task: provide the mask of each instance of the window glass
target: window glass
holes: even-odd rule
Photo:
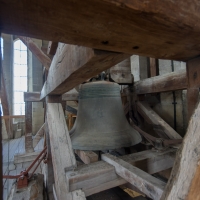
[[[24,93],[25,92],[27,91],[27,48],[21,40],[16,40],[14,43],[14,57],[13,76],[13,99],[14,115],[24,115],[25,113]]]

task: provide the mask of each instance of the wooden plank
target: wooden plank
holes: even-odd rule
[[[143,102],[138,102],[136,103],[137,107],[137,110],[148,123],[153,124],[155,131],[160,130],[165,133],[168,138],[173,139],[181,139],[182,137],[171,127],[154,111],[149,107],[147,103]]]
[[[77,101],[78,99],[78,93],[66,93],[62,95],[62,100],[65,101]]]
[[[87,164],[95,162],[99,161],[98,160],[98,156],[95,152],[91,151],[85,151],[79,150],[75,150],[75,152],[84,163]]]
[[[156,1],[158,0],[147,1],[103,0],[92,0],[78,1],[70,0],[66,1],[62,0],[48,2],[44,1],[39,2],[32,0],[28,1],[22,0],[19,5],[15,0],[2,0],[0,22],[1,31],[9,34],[26,36],[43,39],[50,41],[58,41],[70,44],[74,44],[99,49],[118,52],[141,55],[152,57],[176,60],[188,60],[199,55],[199,49],[198,45],[200,41],[199,35],[200,31],[200,25],[196,23],[200,20],[199,11],[200,6],[198,0],[192,0],[180,1],[175,4],[173,1]]]
[[[40,100],[40,92],[24,92],[24,101],[27,102],[27,101],[34,102],[39,102]]]
[[[85,192],[86,196],[88,196],[110,188],[118,186],[127,183],[124,179],[119,177],[115,172],[114,167],[103,161],[99,161],[88,165],[83,165],[79,166],[72,172],[67,172],[66,175],[70,185],[69,188],[71,192],[77,189],[81,189]],[[120,158],[134,166],[148,173],[152,174],[172,167],[175,158],[176,150],[171,149],[161,152],[156,151],[152,150],[149,150],[120,157]]]
[[[36,147],[38,143],[44,135],[45,131],[44,129],[45,125],[45,123],[44,123],[36,134],[33,139],[33,148],[35,148]]]
[[[47,54],[50,55],[54,56],[56,52],[58,46],[58,42],[54,42],[50,41],[49,42],[47,50]]]
[[[90,48],[78,46],[59,43],[57,50],[52,62],[49,72],[47,80],[45,83],[41,92],[41,100],[47,95],[60,95],[72,89],[86,80],[98,74],[123,60],[131,56],[130,55],[118,53],[109,52],[94,50]]]
[[[117,83],[122,84],[126,84],[130,83],[129,84],[133,82],[133,78],[131,72],[131,67],[130,58],[127,59],[121,62],[110,68],[110,78]]]
[[[6,115],[1,117],[3,118],[1,119],[5,119],[18,118],[25,118],[25,115],[12,115],[10,116]]]
[[[19,154],[15,154],[14,157],[14,164],[17,164],[27,162],[34,161],[38,155],[39,155],[41,151],[36,151],[38,152],[25,153]]]
[[[200,66],[200,57],[193,59],[188,61],[186,64],[187,71],[188,83],[188,87],[193,88],[199,88],[200,86],[200,70],[199,72]]]
[[[32,102],[25,102],[25,149],[27,153],[30,153],[34,151],[32,141]]]
[[[199,200],[200,198],[200,194],[199,190],[200,186],[200,165],[199,162],[193,179],[190,187],[189,192],[187,196],[186,200],[190,200],[194,199]]]
[[[158,75],[158,63],[157,62],[158,60],[154,58],[149,58],[150,64],[150,77],[153,77]]]
[[[199,135],[200,129],[200,125],[199,121],[200,117],[200,103],[199,103],[189,122],[188,128],[181,147],[177,153],[177,155],[175,161],[170,178],[168,182],[165,190],[161,199],[161,200],[170,199],[187,199],[187,197],[190,193],[190,187],[192,190],[193,180],[197,179],[196,175],[198,174],[198,169],[200,157],[200,139]],[[198,195],[199,193],[199,188],[197,184],[193,189],[198,190]],[[197,196],[193,199],[198,199]]]
[[[141,94],[154,93],[171,91],[180,90],[186,89],[188,85],[187,82],[187,78],[186,71],[184,70],[178,70],[180,71],[173,72],[166,74],[142,80],[135,83],[135,89],[137,94]]]
[[[35,56],[48,71],[49,68],[51,63],[51,59],[38,47],[32,39],[28,37],[18,36],[19,38]]]
[[[2,69],[1,80],[1,102],[3,110],[3,115],[8,115],[8,117],[11,113],[10,112],[8,98],[6,88],[3,69],[2,67],[1,71]],[[3,118],[2,116],[2,119],[5,119],[5,123],[6,129],[8,136],[9,139],[13,139],[14,135],[13,134],[11,122],[9,119],[10,118]]]
[[[188,116],[187,117],[188,121],[189,121],[196,107],[199,100],[199,88],[188,88],[187,91],[187,106],[188,114],[187,112]]]
[[[143,171],[136,167],[126,162],[119,158],[109,154],[102,154],[102,160],[103,160],[110,164],[114,166],[115,168],[116,173],[123,178],[128,182],[135,186],[136,188],[149,197],[156,200],[159,200],[164,190],[166,184],[160,180]]]
[[[66,124],[64,115],[62,107],[60,103],[48,103],[47,106],[47,121],[49,129],[49,133],[51,146],[52,160],[54,170],[54,174],[56,193],[59,200],[65,199],[66,198],[66,194],[69,193],[69,188],[68,181],[66,181],[65,172],[69,170],[73,170],[76,166],[76,162],[75,157],[73,152],[68,130]]]
[[[46,121],[46,117],[45,119],[45,137],[47,149],[47,158],[46,175],[46,186],[45,184],[48,199],[50,200],[54,200],[54,182],[55,184],[54,173],[52,159],[51,148],[50,144],[50,140],[48,124]]]
[[[200,57],[193,59],[189,61],[186,63],[187,71],[188,84],[187,95],[187,102],[188,116],[188,120],[189,120],[193,113],[196,107],[199,100],[199,96],[200,78],[200,74],[199,70],[200,66],[199,61],[200,63]]]

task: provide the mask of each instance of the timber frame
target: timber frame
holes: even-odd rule
[[[142,1],[106,0],[95,0],[77,1],[77,5],[71,0],[66,4],[63,0],[47,3],[43,1],[38,2],[21,0],[20,4],[13,0],[9,1],[3,0],[0,10],[0,32],[21,35],[20,38],[39,59],[48,72],[48,76],[41,92],[37,93],[26,93],[23,98],[26,103],[26,133],[25,142],[26,152],[30,154],[40,137],[45,136],[48,153],[47,171],[48,187],[48,195],[60,200],[65,199],[73,200],[78,199],[85,199],[85,197],[113,187],[129,183],[142,193],[156,200],[179,199],[188,199],[200,198],[198,189],[200,181],[199,174],[200,149],[199,145],[200,141],[199,131],[200,105],[198,101],[200,82],[199,34],[200,30],[198,11],[200,7],[198,1],[179,1],[175,7],[174,2],[154,0],[146,3]],[[190,120],[186,134],[181,145],[176,145],[162,152],[151,150],[134,153],[117,158],[110,154],[102,154],[100,162],[94,152],[78,151],[74,153],[61,102],[66,101],[77,101],[79,92],[70,92],[73,88],[104,71],[110,69],[110,75],[113,80],[119,83],[132,84],[133,80],[129,73],[130,58],[131,54],[150,56],[150,71],[151,77],[134,83],[134,112],[138,113],[148,122],[152,125],[158,134],[162,131],[161,138],[182,139],[180,135],[174,130],[142,100],[141,95],[173,91],[187,89],[188,116]],[[44,101],[46,105],[46,111],[45,122],[34,141],[32,141],[32,102]],[[186,71],[173,72],[165,75],[158,76],[157,65],[157,58],[180,60],[188,62]],[[50,40],[47,54],[53,56],[53,60],[42,52],[29,37]],[[168,183],[166,183],[150,175],[173,167]],[[75,158],[75,153],[80,157],[85,164],[79,165]],[[126,105],[126,114],[131,110],[131,103],[130,98]],[[2,80],[3,90],[6,95],[5,87]],[[6,17],[8,12],[10,16]],[[18,20],[14,20],[17,16]]]

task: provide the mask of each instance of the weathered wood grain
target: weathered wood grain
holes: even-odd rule
[[[188,120],[189,120],[193,113],[196,107],[199,100],[199,96],[200,80],[200,71],[199,73],[200,65],[200,58],[196,58],[187,62],[186,66],[187,68],[188,87],[187,90],[187,100]]]
[[[34,151],[33,147],[32,138],[32,102],[25,102],[25,149],[27,153],[30,153]]]
[[[45,133],[45,123],[44,123],[36,134],[33,139],[33,148],[35,148],[36,147],[38,143],[44,135]]]
[[[55,42],[49,41],[47,52],[47,54],[54,56],[56,52],[58,46],[58,42]]]
[[[34,102],[39,102],[40,100],[40,92],[24,92],[24,101],[27,102],[27,101]]]
[[[200,125],[199,121],[200,117],[200,104],[198,104],[198,106],[192,116],[189,123],[186,135],[185,136],[181,147],[178,151],[177,153],[175,162],[172,171],[170,178],[168,182],[165,190],[161,199],[161,200],[174,199],[186,199],[189,194],[190,189],[194,179],[194,182],[197,177],[196,176],[198,173],[198,167],[200,159],[200,133],[199,135],[200,129]],[[192,188],[199,192],[199,188],[198,185],[194,186],[198,188]],[[197,173],[196,175],[194,174]]]
[[[90,48],[78,46],[59,43],[57,50],[52,62],[49,72],[47,80],[45,83],[41,92],[41,100],[47,95],[60,95],[72,89],[86,80],[98,74],[125,59],[131,56],[126,54],[109,52],[104,51],[94,50]]]
[[[200,26],[198,22],[200,19],[199,12],[200,6],[198,0],[188,0],[175,2],[173,1],[163,1],[157,0],[145,1],[131,0],[133,1],[119,0],[90,0],[80,1],[68,0],[66,4],[65,0],[51,1],[20,0],[20,4],[14,0],[1,0],[0,17],[0,28],[2,32],[17,35],[27,36],[52,41],[56,41],[110,51],[121,52],[132,54],[143,55],[151,57],[178,60],[188,60],[199,55],[200,45],[199,47],[200,40],[199,36],[200,30]]]
[[[98,156],[95,152],[91,151],[85,151],[79,150],[75,150],[75,152],[84,163],[87,164],[95,162],[99,161],[98,160]]]
[[[158,60],[154,58],[149,58],[150,66],[150,77],[153,77],[158,75],[158,62],[157,64]]]
[[[171,127],[154,111],[149,107],[147,103],[143,102],[138,102],[136,103],[137,107],[137,110],[147,122],[153,125],[155,130],[155,131],[160,130],[165,133],[168,138],[173,139],[181,139],[182,137]]]
[[[75,157],[73,152],[68,130],[66,124],[64,115],[63,110],[61,104],[57,103],[48,103],[47,108],[47,121],[49,129],[49,132],[51,147],[52,160],[54,171],[55,184],[56,192],[58,199],[61,200],[66,198],[66,194],[69,193],[69,188],[68,181],[66,181],[65,172],[69,170],[73,170],[76,166],[76,162]]]
[[[69,191],[73,191],[77,189],[82,189],[85,193],[86,196],[88,196],[110,188],[118,186],[127,183],[127,181],[117,175],[113,166],[103,161],[99,161],[88,165],[83,165],[79,166],[72,172],[67,172],[66,175],[69,182]],[[163,170],[171,168],[173,164],[175,158],[176,150],[171,149],[161,152],[156,151],[152,150],[149,150],[120,157],[120,158],[134,166],[150,174],[156,173]]]
[[[184,70],[179,70],[181,71],[172,72],[168,74],[158,76],[149,78],[139,81],[135,83],[135,89],[137,94],[158,93],[161,92],[173,91],[177,90],[181,90],[186,89],[188,85],[187,82],[187,78],[186,71]]]
[[[9,104],[8,100],[6,87],[5,83],[5,79],[4,75],[3,68],[1,68],[1,94],[0,92],[1,98],[1,102],[3,110],[3,115],[8,116],[11,114],[10,111]],[[6,132],[7,130],[8,137],[9,139],[13,139],[14,135],[13,134],[12,127],[11,123],[12,124],[9,118],[1,118],[5,120]]]
[[[128,84],[129,82],[129,84],[133,82],[133,78],[131,72],[131,67],[130,58],[127,59],[121,62],[110,68],[110,78],[116,82],[116,83],[123,84]]]
[[[38,47],[32,39],[28,37],[18,36],[19,38],[36,57],[47,70],[49,69],[51,63],[51,59],[41,50],[42,49]]]
[[[115,168],[116,173],[123,178],[128,182],[135,186],[136,188],[149,197],[155,200],[160,200],[160,198],[164,190],[166,184],[160,180],[143,171],[136,167],[126,162],[121,159],[110,154],[102,154],[102,160],[103,160],[110,164],[114,166]]]

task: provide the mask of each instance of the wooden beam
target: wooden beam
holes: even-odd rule
[[[198,195],[199,193],[199,189],[198,185],[193,185],[193,181],[194,183],[198,178],[198,182],[200,181],[199,178],[198,174],[200,157],[200,138],[199,134],[200,130],[200,125],[199,121],[200,117],[200,103],[199,103],[189,122],[188,128],[181,147],[177,153],[177,155],[175,161],[170,178],[168,182],[165,190],[161,199],[161,200],[170,199],[187,199],[187,196],[190,195],[190,189],[194,191],[198,190]],[[194,199],[198,199],[196,195]],[[194,195],[197,194],[197,193],[194,193]]]
[[[118,53],[109,52],[94,50],[90,48],[78,46],[59,43],[57,50],[52,62],[49,72],[47,80],[45,83],[41,92],[41,99],[48,95],[60,95],[72,89],[86,80],[94,76],[116,64],[125,59],[131,56],[130,55]]]
[[[62,95],[62,100],[65,101],[77,101],[78,99],[78,93],[66,93]]]
[[[70,192],[81,188],[85,192],[86,196],[88,196],[101,191],[127,183],[127,181],[117,175],[115,171],[114,167],[103,161],[99,161],[88,165],[83,165],[79,166],[72,172],[67,172],[66,175],[69,182],[69,186]],[[158,152],[153,150],[149,150],[137,153],[127,155],[120,157],[120,158],[134,166],[139,168],[144,171],[148,173],[153,174],[158,172],[172,167],[175,158],[176,150],[170,149],[162,152]]]
[[[24,92],[24,101],[27,102],[27,101],[34,102],[39,102],[40,100],[40,92]]]
[[[58,42],[55,42],[49,41],[47,52],[48,55],[50,55],[54,56],[56,52],[58,46]]]
[[[3,115],[8,116],[10,115],[10,111],[9,106],[7,93],[6,88],[4,77],[3,69],[0,70],[2,70],[1,79],[1,102],[3,110]],[[1,118],[5,120],[5,123],[6,129],[8,136],[9,139],[13,139],[14,135],[13,134],[12,127],[11,123],[10,118],[5,118],[3,117]]]
[[[176,60],[182,60],[186,61],[199,55],[199,48],[197,44],[200,43],[199,32],[200,34],[200,27],[197,23],[200,19],[198,11],[200,7],[197,0],[178,1],[175,5],[173,1],[160,1],[156,0],[144,2],[145,1],[105,0],[90,0],[80,1],[68,0],[67,3],[63,0],[59,0],[55,2],[49,2],[43,1],[37,2],[33,0],[28,1],[24,0],[20,1],[20,4],[13,0],[2,0],[1,9],[1,17],[0,28],[2,32],[15,35],[19,35],[48,40],[49,41],[58,41],[70,44],[74,44],[99,49],[118,52],[141,55],[152,57]]]
[[[2,116],[2,119],[6,119],[17,118],[25,118],[25,115],[15,115],[7,116],[9,115],[6,115]]]
[[[36,147],[38,143],[44,135],[45,131],[45,123],[44,123],[36,134],[33,139],[33,148],[35,148]]]
[[[18,36],[19,38],[36,57],[47,70],[49,69],[51,63],[51,59],[38,47],[32,39],[28,37]]]
[[[47,195],[47,199],[51,200],[55,200],[53,196],[53,192],[54,194],[53,189],[55,181],[54,176],[54,172],[52,160],[52,156],[51,149],[50,140],[48,124],[46,120],[48,118],[45,118],[45,127],[44,125],[45,133],[45,138],[47,149],[47,157],[46,174],[46,180],[43,181],[47,181],[46,182],[45,186]]]
[[[122,84],[129,84],[133,82],[133,78],[131,72],[131,65],[130,58],[127,59],[121,62],[110,68],[110,78],[117,83]]]
[[[99,161],[98,160],[98,156],[95,152],[91,151],[85,151],[79,150],[75,150],[75,152],[84,163],[87,164],[95,162]]]
[[[199,190],[200,186],[200,165],[198,164],[193,180],[192,180],[188,195],[187,196],[186,200],[187,200],[198,199],[196,200],[200,199],[200,194]]]
[[[180,71],[172,72],[171,73],[149,78],[139,81],[135,83],[135,89],[137,94],[158,93],[161,92],[173,91],[177,90],[181,90],[186,89],[188,85],[187,80],[186,70],[180,70]]]
[[[153,77],[158,75],[158,62],[157,64],[158,60],[154,58],[149,58],[150,64],[150,77]]]
[[[34,151],[33,147],[32,138],[32,102],[25,102],[25,149],[27,153],[30,153]]]
[[[160,132],[158,133],[163,132],[168,138],[173,139],[181,139],[182,137],[172,128],[154,111],[149,107],[147,103],[143,102],[138,102],[136,103],[137,107],[137,110],[147,122],[153,125],[154,126],[154,130]]]
[[[199,62],[200,62],[200,57],[193,59],[187,62],[187,66],[186,64],[187,70],[188,85],[187,94],[187,102],[188,116],[188,120],[189,120],[193,113],[196,107],[199,100],[199,96],[200,80],[200,74],[199,70],[200,66]]]
[[[68,181],[66,181],[65,171],[73,170],[76,166],[76,162],[74,154],[72,148],[71,142],[64,115],[62,107],[60,103],[48,103],[47,106],[47,121],[49,129],[49,133],[51,146],[52,160],[54,171],[55,184],[56,192],[57,195],[59,200],[66,199],[67,192],[68,194],[69,192],[69,188]]]
[[[157,179],[149,174],[130,164],[126,162],[119,158],[109,154],[102,154],[102,160],[103,160],[110,164],[114,166],[115,168],[116,173],[123,178],[128,182],[135,186],[136,188],[149,197],[156,200],[159,200],[162,195],[163,192],[166,184],[162,181],[158,179]]]

